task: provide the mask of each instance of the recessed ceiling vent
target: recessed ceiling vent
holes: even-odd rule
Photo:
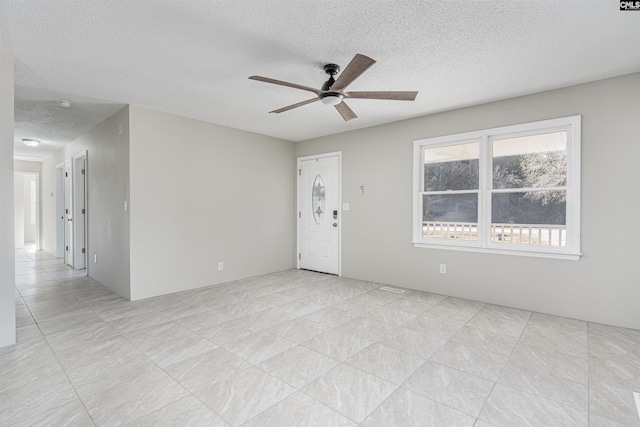
[[[403,289],[401,289],[389,287],[384,287],[379,288],[379,289],[384,291],[396,293],[403,293],[406,291]]]

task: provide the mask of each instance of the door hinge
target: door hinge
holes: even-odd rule
[[[301,253],[298,254],[298,259],[301,260]]]
[[[83,208],[81,213],[84,214],[85,214],[85,209]]]
[[[85,248],[82,248],[82,252],[84,255],[85,251]]]
[[[84,175],[85,173],[85,169],[82,169],[81,173]]]
[[[299,176],[301,176],[301,169],[299,169],[298,172],[299,172]]]
[[[66,251],[69,251],[69,246],[64,247],[66,248]]]
[[[69,210],[67,209],[65,209],[65,213],[68,214],[69,212]]]
[[[66,171],[65,173],[65,177],[68,177],[68,173]]]
[[[301,213],[300,211],[298,217],[301,218]]]

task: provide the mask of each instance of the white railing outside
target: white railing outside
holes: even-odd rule
[[[423,237],[430,239],[461,240],[478,240],[478,234],[477,223],[463,222],[433,222],[423,221]]]
[[[541,246],[563,247],[566,246],[566,226],[562,225],[534,224],[505,224],[495,223],[491,225],[491,242],[496,243]],[[477,223],[461,222],[435,222],[423,221],[423,237],[430,239],[459,240],[478,240],[478,235]]]

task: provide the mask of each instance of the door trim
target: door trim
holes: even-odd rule
[[[300,176],[298,171],[301,169],[301,163],[304,161],[323,158],[334,157],[338,157],[338,207],[341,217],[340,222],[340,226],[338,230],[338,276],[342,277],[342,231],[344,222],[342,216],[344,211],[342,209],[342,154],[341,150],[336,152],[332,152],[298,157],[296,164],[296,210],[295,214],[296,222],[296,269],[300,269],[300,259],[298,255],[301,253],[300,240],[300,219],[298,213],[302,211],[301,201],[299,197],[300,193]]]

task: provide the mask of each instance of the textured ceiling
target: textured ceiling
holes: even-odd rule
[[[14,53],[16,96],[16,139],[35,138],[45,142],[35,151],[16,143],[16,156],[42,157],[81,134],[129,103],[284,139],[298,141],[457,108],[640,71],[640,12],[622,12],[615,1],[592,0],[482,1],[408,1],[206,0],[75,0],[1,0],[0,5],[0,50]],[[359,118],[345,123],[334,108],[316,102],[281,114],[267,114],[272,110],[311,98],[307,92],[249,80],[250,75],[260,75],[319,88],[326,79],[321,65],[332,61],[344,67],[357,52],[379,61],[350,86],[348,90],[419,90],[417,101],[348,100]],[[57,106],[57,99],[67,99],[74,104],[67,111]]]

